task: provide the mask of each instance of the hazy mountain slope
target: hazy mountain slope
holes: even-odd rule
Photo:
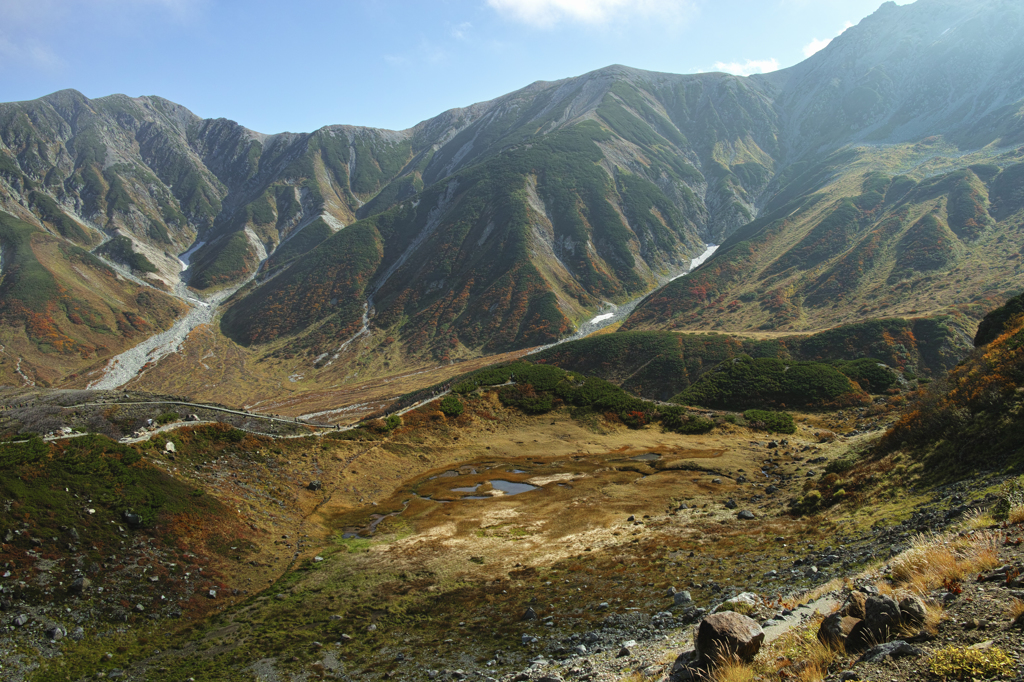
[[[818,329],[867,315],[911,315],[915,313],[960,310],[979,318],[992,303],[1020,289],[1024,281],[1020,259],[1024,249],[1024,238],[1019,231],[1024,215],[1016,178],[1022,173],[1020,153],[1015,150],[993,157],[987,151],[959,160],[937,161],[931,151],[942,144],[925,142],[879,150],[865,149],[839,153],[844,163],[826,162],[834,174],[829,185],[765,214],[733,235],[697,272],[674,281],[641,303],[622,327],[626,329],[717,327],[775,329]],[[914,175],[863,172],[863,168],[893,168],[897,159]]]

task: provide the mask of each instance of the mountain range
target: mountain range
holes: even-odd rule
[[[1009,0],[920,0],[909,6],[887,3],[806,61],[774,73],[744,77],[718,73],[674,75],[614,66],[556,82],[538,82],[494,100],[448,111],[402,132],[333,124],[308,134],[263,135],[226,119],[206,120],[163,98],[114,96],[91,100],[69,89],[29,102],[0,104],[0,336],[6,351],[3,382],[87,385],[117,354],[169,326],[187,306],[219,304],[223,314],[205,338],[294,381],[335,381],[427,361],[450,361],[555,342],[595,315],[641,298],[624,329],[717,329],[741,332],[812,331],[868,318],[952,315],[974,320],[1024,286],[1021,264],[1024,199],[1024,6]],[[679,278],[709,243],[722,245],[696,272]]]

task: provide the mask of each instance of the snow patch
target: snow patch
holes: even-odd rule
[[[607,313],[596,316],[589,321],[590,324],[595,324],[600,322],[606,320],[610,319],[615,316],[615,313]]]
[[[181,273],[189,269],[191,256],[199,249],[205,245],[206,241],[196,241],[188,250],[177,257],[182,266]]]

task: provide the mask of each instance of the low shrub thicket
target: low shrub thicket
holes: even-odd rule
[[[824,408],[861,404],[868,399],[866,394],[837,369],[825,363],[788,361],[775,358],[755,358],[741,356],[723,363],[704,375],[695,383],[671,399],[672,402],[724,409],[791,407]]]
[[[788,413],[752,409],[744,412],[744,418],[751,428],[759,429],[774,433],[780,433],[791,434],[796,432],[796,426],[792,416]]]

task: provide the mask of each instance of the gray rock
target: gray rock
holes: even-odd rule
[[[86,592],[91,586],[91,580],[84,577],[78,577],[68,586],[68,592],[73,595],[80,595]]]
[[[20,614],[15,616],[12,622],[13,626],[18,627],[22,627],[28,624],[30,617],[26,614]]]
[[[866,600],[864,622],[869,633],[873,636],[875,641],[884,641],[900,626],[901,616],[899,606],[894,600],[889,597],[881,595],[871,595]]]
[[[673,596],[674,604],[677,605],[684,605],[688,604],[692,602],[692,598],[689,592],[685,590],[676,592]]]
[[[667,592],[666,596],[672,597],[673,596],[677,593],[677,589],[673,586],[671,586],[667,588]]]
[[[910,596],[905,598],[899,602],[899,610],[902,624],[913,628],[920,627],[925,624],[926,614],[926,605],[920,597],[914,596]]]
[[[71,639],[77,642],[82,640],[85,636],[85,632],[83,627],[79,626],[73,629],[68,635]]]
[[[738,505],[734,499],[730,498],[724,504],[724,506],[728,509],[736,509]]]
[[[61,641],[66,634],[64,628],[58,625],[52,625],[45,630],[45,635],[50,639],[54,641]]]
[[[860,662],[877,663],[889,657],[910,656],[922,656],[924,651],[910,644],[903,640],[893,640],[895,641],[880,644],[869,649],[861,657]]]
[[[737,518],[743,520],[754,520],[755,518],[754,514],[748,510],[742,510],[737,514]]]
[[[581,644],[574,647],[573,651],[578,655],[582,656],[588,653],[587,647]]]
[[[524,613],[520,620],[523,621],[532,620],[536,620],[538,617],[535,611],[532,607],[528,607]]]

